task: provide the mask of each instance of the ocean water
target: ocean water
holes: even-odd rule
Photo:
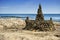
[[[14,17],[12,16],[17,17],[21,17],[22,19],[26,19],[26,17],[29,17],[29,19],[34,20],[35,20],[36,16],[36,14],[0,14],[0,18],[5,17],[3,18],[8,17]],[[51,19],[49,18],[51,17],[53,21],[59,21],[60,23],[60,14],[42,14],[44,15],[44,19],[47,20]]]

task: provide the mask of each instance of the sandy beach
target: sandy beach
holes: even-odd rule
[[[13,32],[9,31],[11,32],[6,31],[8,32],[1,32],[0,35],[0,40],[60,40],[60,37],[58,37],[54,36],[58,33],[54,32],[36,32],[23,30],[21,31]]]
[[[54,22],[54,26],[55,26],[56,30],[52,32],[52,31],[49,32],[47,31],[47,32],[42,32],[41,30],[40,32],[35,32],[35,31],[21,30],[21,29],[18,30],[17,31],[10,29],[9,30],[7,29],[7,30],[2,29],[4,28],[4,25],[7,26],[9,28],[10,27],[15,23],[17,23],[17,26],[23,28],[22,26],[25,26],[24,24],[25,24],[25,22],[21,20],[20,21],[18,20],[16,21],[16,19],[12,19],[10,20],[10,19],[0,19],[0,40],[60,40],[60,37],[57,37],[56,35],[60,35],[60,22]],[[18,25],[21,25],[21,26],[18,26]],[[4,22],[3,20],[5,20]],[[15,27],[16,25],[14,25]],[[18,23],[18,22],[20,22]],[[8,24],[8,23],[10,23]],[[21,24],[21,23],[23,23]],[[15,21],[14,20],[15,20]],[[13,21],[14,21],[14,22]],[[5,23],[5,24],[4,23]],[[4,25],[3,25],[4,24]]]

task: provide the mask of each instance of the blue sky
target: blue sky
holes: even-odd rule
[[[24,13],[28,14],[31,13],[32,14],[36,14],[37,13],[38,5],[41,4],[43,13],[46,14],[53,14],[51,13],[55,14],[59,13],[60,15],[60,0],[0,0],[0,13],[9,13],[7,14],[11,13],[15,13],[22,14],[20,13],[26,14]]]

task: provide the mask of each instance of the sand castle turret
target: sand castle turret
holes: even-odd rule
[[[42,9],[40,4],[37,12],[36,20],[37,22],[41,22],[44,21],[44,17],[42,13]]]

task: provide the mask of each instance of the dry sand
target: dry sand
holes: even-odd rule
[[[53,32],[42,32],[40,31],[41,32],[27,31],[27,30],[9,31],[9,30],[2,30],[2,31],[0,30],[0,40],[60,40],[60,37],[56,37],[55,35],[59,34],[60,35],[60,26],[56,24],[60,24],[60,23],[57,22],[54,22],[55,25],[54,25],[56,29],[56,31],[53,31]],[[1,22],[0,22],[0,25],[1,25]],[[1,20],[0,20],[1,21]]]
[[[60,40],[60,37],[57,37],[53,35],[56,33],[50,32],[36,32],[23,30],[21,33],[21,31],[13,32],[6,32],[8,31],[0,33],[0,40]]]

